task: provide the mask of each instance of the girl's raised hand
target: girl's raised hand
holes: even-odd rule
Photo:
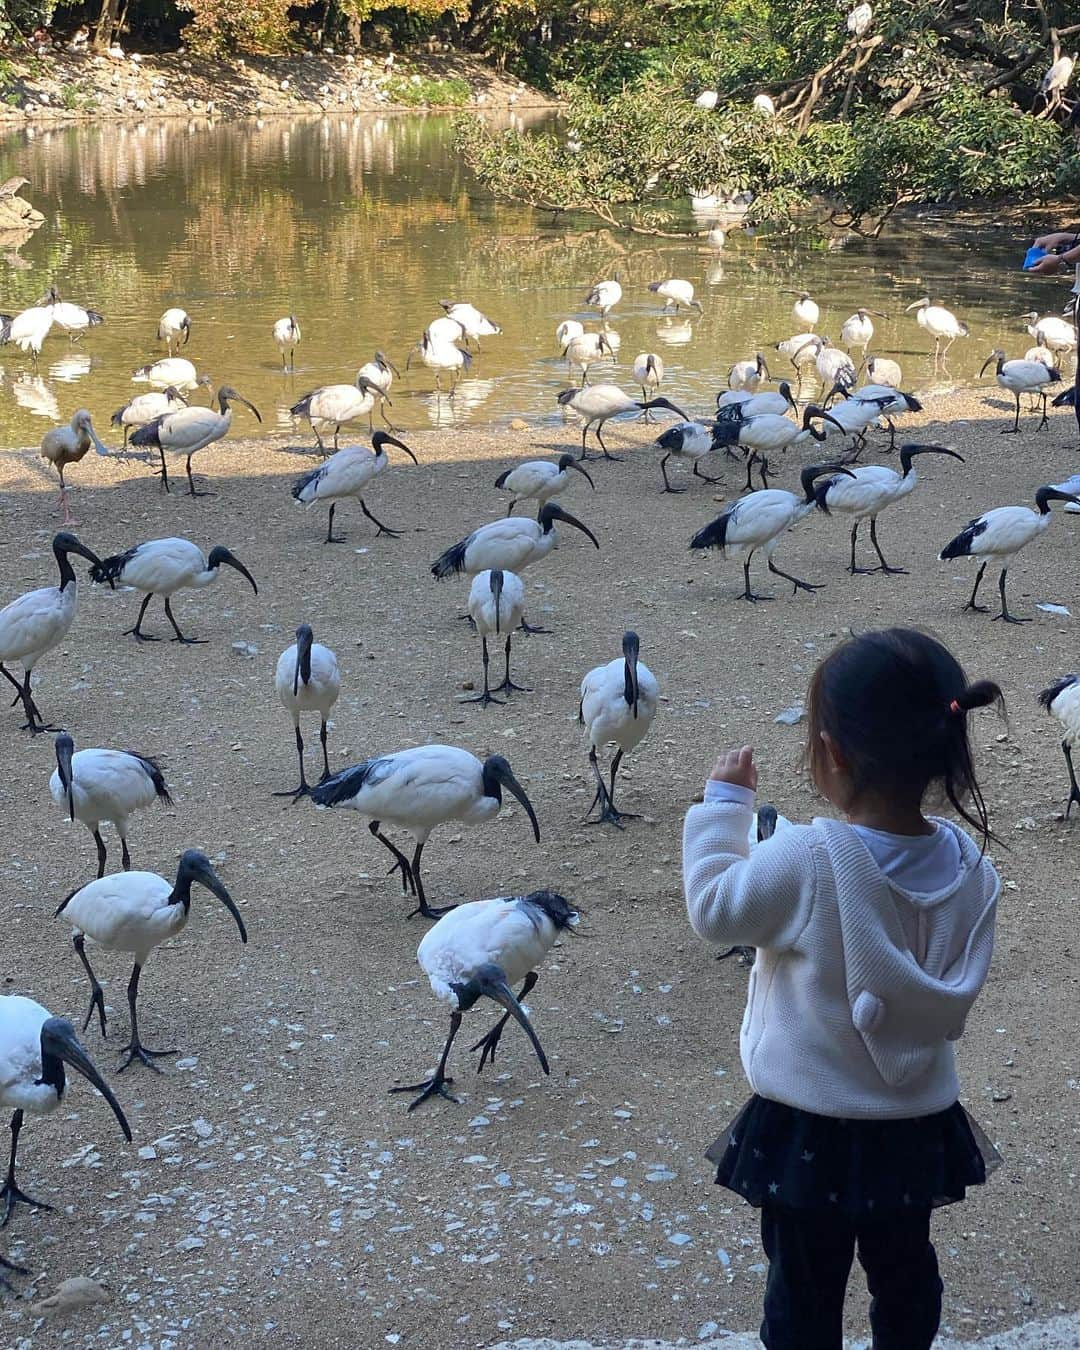
[[[758,779],[758,770],[753,761],[753,749],[749,745],[742,748],[722,751],[716,759],[711,774],[711,779],[740,786],[756,792]]]

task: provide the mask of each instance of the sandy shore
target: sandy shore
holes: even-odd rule
[[[110,1012],[109,1041],[90,1028],[85,1041],[129,1112],[136,1140],[125,1146],[104,1106],[78,1081],[57,1117],[27,1125],[20,1154],[21,1183],[57,1211],[19,1211],[1,1236],[0,1252],[34,1271],[0,1312],[11,1345],[158,1345],[311,1346],[387,1345],[452,1350],[538,1337],[620,1346],[631,1336],[695,1342],[757,1326],[764,1271],[753,1212],[714,1185],[703,1153],[746,1096],[736,1048],[747,975],[731,962],[716,963],[685,925],[679,869],[680,825],[719,744],[753,741],[762,766],[762,791],[795,820],[821,809],[798,767],[803,732],[773,720],[802,697],[813,665],[849,627],[915,622],[944,635],[971,671],[1004,685],[1010,721],[979,715],[973,732],[1005,881],[993,975],[958,1050],[966,1102],[1006,1159],[989,1186],[935,1220],[946,1291],[944,1335],[964,1343],[1080,1309],[1075,1233],[1078,1120],[1077,823],[1061,819],[1068,784],[1056,726],[1036,705],[1037,690],[1076,666],[1080,519],[1062,515],[1010,570],[1010,605],[1033,623],[1015,629],[963,610],[975,569],[935,555],[969,518],[989,506],[1033,501],[1034,488],[1080,469],[1072,415],[1055,414],[1049,430],[999,437],[1009,412],[997,391],[931,399],[903,433],[954,444],[968,462],[923,458],[917,492],[881,518],[881,547],[909,576],[847,575],[847,523],[815,516],[781,544],[779,565],[826,588],[797,598],[777,579],[774,604],[745,606],[737,563],[687,552],[688,538],[739,491],[738,465],[711,489],[675,469],[686,495],[662,496],[649,428],[611,425],[607,439],[624,463],[597,462],[563,499],[598,535],[601,551],[570,530],[555,555],[526,574],[530,618],[554,632],[515,641],[515,677],[534,691],[487,710],[458,701],[480,676],[479,644],[459,621],[466,583],[432,581],[431,559],[506,505],[491,483],[502,466],[573,446],[573,427],[405,432],[421,465],[395,464],[370,488],[367,506],[404,536],[380,539],[352,502],[337,511],[347,544],[324,547],[325,511],[298,509],[288,491],[295,475],[319,461],[297,439],[230,440],[197,457],[216,497],[165,496],[143,466],[90,457],[69,471],[78,535],[103,555],[170,533],[232,548],[259,581],[257,599],[235,573],[174,602],[179,623],[208,645],[133,644],[136,594],[83,588],[78,622],[35,679],[42,712],[85,745],[119,745],[165,756],[175,806],[138,815],[130,827],[134,865],[169,873],[181,848],[199,845],[215,859],[251,930],[247,948],[213,898],[198,893],[186,932],[151,959],[142,983],[146,1043],[180,1048],[163,1073],[114,1073],[127,1022],[124,958],[97,954]],[[337,652],[345,681],[329,743],[334,767],[430,739],[506,755],[534,802],[544,837],[536,847],[517,805],[484,829],[438,829],[424,856],[433,904],[551,885],[587,910],[582,936],[554,951],[529,1002],[553,1072],[543,1080],[521,1036],[507,1035],[496,1068],[476,1078],[467,1048],[491,1019],[481,1010],[453,1055],[461,1106],[440,1102],[411,1116],[387,1088],[426,1073],[445,1036],[445,1019],[413,963],[421,933],[360,818],[271,799],[297,776],[291,726],[273,697],[273,666],[301,620]],[[3,710],[0,803],[9,838],[0,947],[6,987],[81,1020],[88,990],[56,904],[93,873],[93,841],[48,801],[52,741],[20,733],[18,709]],[[582,672],[614,656],[631,625],[664,693],[656,725],[626,766],[622,805],[643,815],[622,833],[582,824],[592,793],[576,712]],[[55,482],[33,450],[0,450],[0,602],[54,579]],[[38,1326],[33,1304],[71,1275],[100,1281],[108,1301]],[[854,1279],[849,1334],[866,1337],[865,1299]],[[789,456],[778,485],[792,486],[799,461]],[[168,633],[155,602],[147,630]],[[880,437],[865,458],[887,463]]]

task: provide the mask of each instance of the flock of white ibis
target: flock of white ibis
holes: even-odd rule
[[[625,294],[618,274],[590,289],[585,303],[599,311],[604,328],[593,334],[572,318],[558,327],[560,350],[584,382],[559,394],[558,403],[582,423],[580,451],[509,466],[493,483],[510,500],[506,513],[479,525],[443,551],[429,569],[437,580],[467,579],[467,617],[480,641],[484,684],[471,701],[486,709],[532,691],[510,677],[514,635],[529,631],[522,571],[549,558],[567,527],[601,548],[592,528],[553,501],[581,478],[598,490],[585,462],[590,427],[604,459],[616,460],[601,435],[606,421],[662,408],[681,419],[655,441],[665,492],[686,492],[668,480],[668,460],[688,462],[699,479],[741,454],[746,473],[745,491],[689,540],[691,549],[717,549],[743,560],[743,600],[771,599],[751,588],[750,562],[760,551],[770,572],[804,593],[819,587],[778,567],[774,555],[789,529],[812,516],[851,518],[849,572],[894,574],[877,537],[877,517],[915,491],[917,456],[962,457],[947,445],[904,443],[894,466],[858,462],[874,428],[887,428],[892,452],[896,418],[920,409],[894,361],[870,353],[875,311],[859,308],[840,327],[840,346],[816,331],[821,307],[799,290],[791,314],[801,331],[774,348],[791,363],[792,377],[776,381],[762,352],[732,364],[710,415],[694,420],[658,392],[666,375],[659,355],[641,352],[631,366],[641,399],[610,383],[588,384],[589,368],[619,351],[608,319]],[[479,826],[497,817],[509,796],[518,802],[539,845],[542,827],[527,791],[505,758],[440,743],[389,750],[333,774],[328,751],[330,721],[343,684],[335,653],[303,623],[276,663],[273,687],[293,726],[300,783],[274,795],[355,811],[388,854],[416,913],[435,921],[417,951],[434,993],[450,1010],[450,1032],[432,1077],[402,1090],[415,1093],[409,1109],[449,1091],[448,1058],[463,1015],[486,997],[504,1010],[491,1031],[473,1046],[481,1068],[493,1060],[508,1019],[520,1023],[545,1074],[549,1063],[523,1002],[553,944],[579,922],[573,903],[548,888],[443,908],[431,905],[422,868],[424,845],[440,825]],[[133,814],[172,800],[163,767],[151,754],[103,747],[78,748],[70,730],[55,735],[55,765],[46,787],[57,809],[89,830],[96,848],[97,875],[58,904],[91,989],[82,1031],[96,1018],[103,1040],[107,1032],[106,1001],[87,947],[129,956],[128,1035],[118,1072],[177,1052],[144,1045],[137,1016],[141,972],[153,950],[187,925],[196,884],[219,899],[248,941],[240,910],[203,851],[189,847],[172,877],[132,869],[128,829]],[[144,627],[150,602],[160,596],[175,643],[200,643],[181,629],[171,603],[180,591],[210,586],[227,566],[259,589],[247,567],[224,544],[205,549],[182,536],[148,540],[116,553],[96,553],[65,529],[52,540],[58,582],[18,597],[0,611],[0,667],[32,733],[58,731],[41,714],[30,682],[39,662],[63,642],[76,618],[79,588],[73,557],[87,560],[92,583],[142,593],[130,636],[141,643],[162,640]],[[5,1223],[18,1203],[37,1204],[16,1183],[16,1152],[25,1114],[46,1114],[65,1101],[67,1065],[99,1089],[130,1139],[125,1113],[68,1022],[25,996],[0,996],[0,1104],[12,1109],[10,1163],[0,1197]],[[341,542],[333,527],[337,504],[354,498],[382,537],[401,534],[371,514],[364,493],[388,467],[391,448],[418,462],[408,443],[389,431],[371,431],[371,445],[337,445],[342,428],[386,410],[397,367],[379,351],[350,384],[323,386],[304,396],[292,411],[309,420],[319,449],[331,434],[335,451],[292,487],[299,504],[328,506],[326,544]],[[113,415],[128,444],[158,451],[162,489],[169,489],[167,453],[184,454],[190,495],[198,498],[190,458],[228,433],[234,403],[259,412],[229,385],[216,387],[216,408],[190,405],[187,395],[210,382],[179,351],[191,339],[192,319],[175,306],[163,312],[157,332],[169,353],[134,377],[155,386]],[[641,659],[639,634],[625,631],[618,656],[583,674],[578,711],[596,790],[587,817],[620,830],[633,816],[615,803],[621,762],[645,739],[658,709],[659,682]],[[973,608],[989,561],[999,562],[1000,619],[1013,624],[1004,583],[1012,557],[1047,529],[1054,500],[1080,507],[1080,481],[1037,486],[1034,506],[1001,506],[979,515],[940,551],[943,560],[969,555],[982,560],[968,607]],[[445,301],[415,350],[439,382],[466,367],[483,340],[501,331],[472,304]],[[1019,430],[1022,394],[1045,400],[1069,335],[1035,313],[1028,329],[1049,357],[990,355],[997,383],[1017,401],[1011,433]],[[58,470],[65,524],[69,522],[65,469],[91,450],[108,455],[84,409],[66,427],[47,433],[40,451]],[[73,337],[102,321],[97,312],[66,304],[53,289],[39,307],[49,317],[3,319],[9,341],[57,326]],[[1043,704],[1064,725],[1071,803],[1080,799],[1070,751],[1080,730],[1080,676],[1070,676],[1044,692]],[[799,467],[799,492],[768,485],[789,451],[836,441],[842,456]],[[918,322],[945,349],[967,330],[949,311],[925,299],[916,302]],[[690,283],[671,277],[648,286],[669,307],[701,310]],[[291,314],[273,324],[272,338],[288,371],[301,338],[300,320]],[[303,724],[318,716],[322,772],[315,783],[307,778]],[[865,519],[878,566],[857,564],[857,535]],[[121,841],[120,869],[108,873],[107,825]],[[817,402],[801,402],[802,383],[812,369],[823,387]],[[490,682],[491,643],[503,660],[501,684]],[[524,503],[536,516],[513,514]]]

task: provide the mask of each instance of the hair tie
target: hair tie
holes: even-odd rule
[[[964,711],[964,710],[957,699],[952,699],[949,705],[949,710],[952,715],[961,715]]]

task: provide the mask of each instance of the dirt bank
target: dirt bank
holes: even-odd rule
[[[12,74],[0,91],[0,126],[65,121],[189,116],[242,117],[296,116],[310,113],[467,107],[475,109],[540,108],[552,106],[550,99],[510,76],[503,75],[466,53],[329,55],[310,53],[286,57],[252,57],[227,63],[202,59],[186,53],[146,56],[118,51],[116,55],[63,52],[33,56],[9,55],[5,61]]]

